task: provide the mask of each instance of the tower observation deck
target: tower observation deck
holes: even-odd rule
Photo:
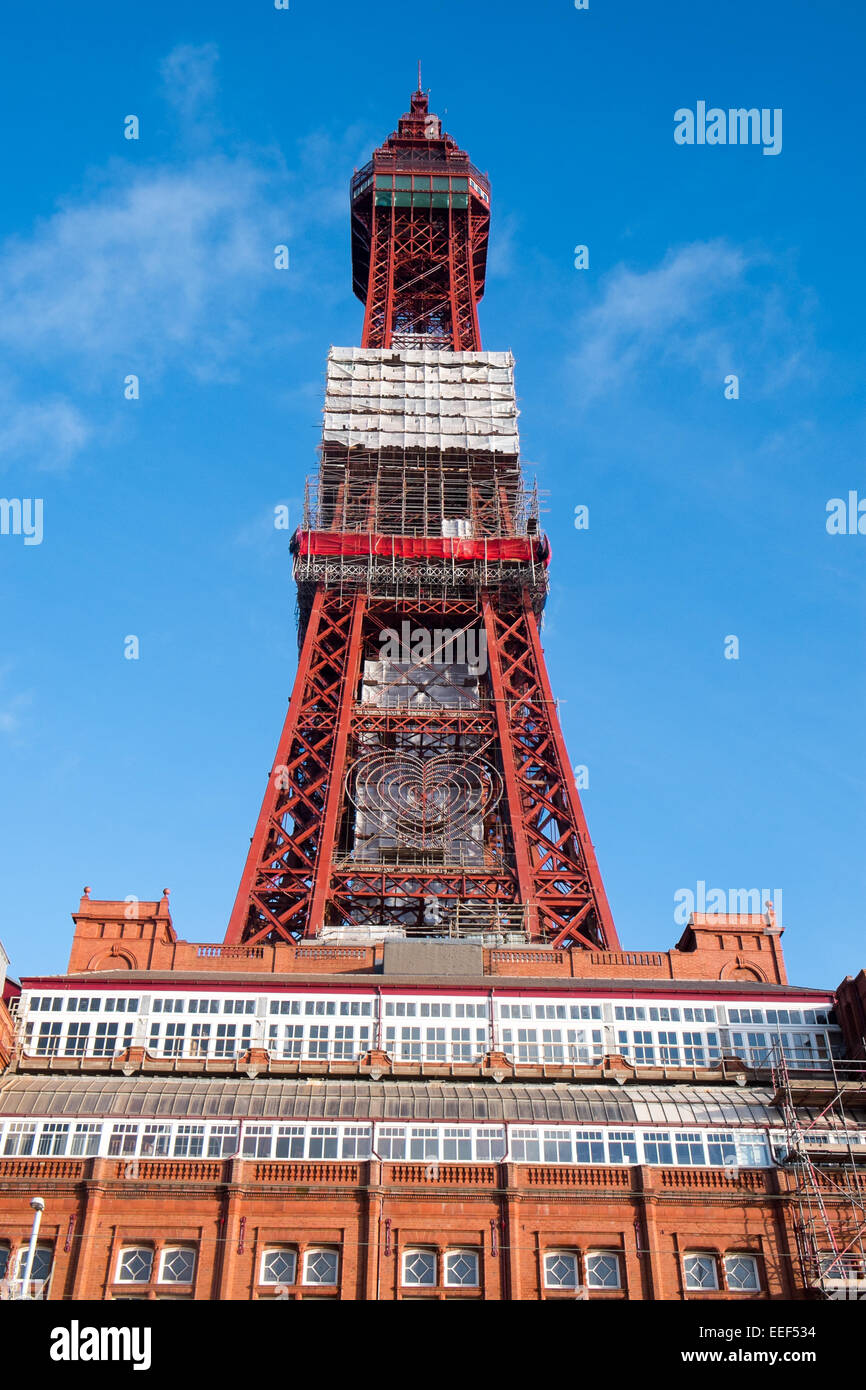
[[[443,348],[459,351],[480,349],[477,303],[483,296],[490,217],[490,183],[443,130],[439,118],[429,112],[427,94],[420,87],[412,96],[410,112],[401,117],[397,129],[353,177],[351,190],[353,288],[365,306],[362,346],[380,348]]]
[[[227,944],[302,939],[368,941],[415,935],[606,949],[619,945],[564,744],[540,642],[539,619],[547,594],[548,543],[541,531],[537,490],[528,488],[521,469],[512,355],[481,350],[477,306],[483,292],[490,213],[490,186],[428,109],[427,95],[419,89],[394,133],[352,179],[353,284],[366,306],[361,347],[330,349],[319,470],[307,483],[303,520],[292,541],[299,614],[300,667],[227,934]]]

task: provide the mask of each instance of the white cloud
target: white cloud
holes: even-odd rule
[[[214,43],[201,45],[182,44],[175,47],[160,64],[160,69],[165,97],[175,109],[183,122],[188,123],[201,116],[213,102],[217,90],[216,69],[219,57],[218,48]]]
[[[230,379],[240,356],[257,350],[252,328],[262,320],[255,310],[260,297],[274,285],[273,247],[289,234],[282,187],[265,161],[212,156],[179,167],[124,172],[92,199],[69,204],[37,226],[29,238],[8,240],[0,249],[0,368],[6,375],[4,422],[0,427],[0,456],[25,458],[36,467],[64,466],[97,431],[97,418],[105,425],[104,406],[91,405],[88,394],[108,388],[120,401],[123,377],[138,374],[146,391],[169,369],[201,379]],[[50,381],[50,394],[40,395]]]
[[[519,227],[519,219],[514,213],[508,213],[498,217],[490,239],[487,268],[490,278],[507,278],[514,273],[517,261],[517,242]]]
[[[588,400],[618,386],[626,377],[660,362],[691,363],[703,377],[719,381],[730,372],[752,371],[752,394],[790,380],[802,369],[802,327],[786,293],[784,267],[775,267],[776,283],[764,284],[769,259],[719,239],[671,250],[658,267],[640,273],[620,264],[603,279],[600,299],[579,318],[575,331],[581,347],[571,360],[580,378],[582,399]]]
[[[180,170],[156,170],[138,174],[89,203],[64,208],[38,228],[29,240],[10,243],[0,251],[0,343],[27,360],[62,356],[103,362],[114,357],[130,371],[145,367],[159,370],[168,359],[187,353],[190,370],[225,358],[239,337],[238,307],[273,274],[273,210],[265,192],[266,174],[246,162],[213,157]]]
[[[21,725],[21,711],[31,704],[31,696],[25,692],[17,695],[6,698],[0,706],[0,734],[13,735],[17,734]]]
[[[91,429],[81,412],[71,401],[59,396],[39,402],[28,403],[14,400],[5,403],[0,428],[0,459],[26,459],[39,468],[48,469],[63,467],[83,448],[90,436]]]
[[[114,160],[84,194],[69,199],[26,234],[0,243],[0,372],[5,378],[0,425],[0,457],[25,459],[35,467],[66,466],[87,442],[106,433],[105,396],[120,401],[124,376],[136,373],[146,391],[168,371],[204,379],[231,380],[240,359],[265,350],[261,298],[278,287],[280,305],[303,284],[303,273],[280,280],[274,265],[274,246],[289,240],[300,213],[297,199],[290,212],[287,201],[288,181],[281,154],[271,148],[221,153],[199,149],[196,155],[143,166],[137,159]],[[212,140],[215,128],[211,121],[195,122],[215,96],[218,50],[209,45],[176,47],[160,65],[165,96],[178,112],[182,129]],[[283,339],[292,329],[283,317],[278,330]]]
[[[334,136],[316,131],[300,134],[295,142],[299,171],[292,176],[277,148],[232,148],[210,113],[216,94],[217,47],[210,44],[176,46],[160,64],[164,95],[178,115],[186,154],[143,165],[139,156],[115,160],[88,183],[88,192],[69,199],[27,234],[0,243],[0,374],[5,376],[0,456],[23,458],[36,467],[67,465],[87,443],[103,440],[114,431],[105,400],[121,402],[124,376],[139,375],[143,397],[167,373],[186,374],[198,380],[232,380],[242,362],[272,354],[295,332],[288,309],[294,295],[315,294],[318,301],[331,292],[330,268],[318,266],[316,228],[347,216],[346,165],[363,139],[356,126]],[[274,248],[285,242],[292,248],[292,272],[287,276],[274,268]],[[345,295],[344,271],[340,272],[339,293]],[[292,239],[300,241],[302,254],[296,257]]]

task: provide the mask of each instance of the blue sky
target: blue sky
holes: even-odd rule
[[[221,940],[284,714],[295,663],[294,598],[285,533],[272,529],[273,506],[296,508],[316,451],[327,346],[359,342],[362,306],[351,296],[347,180],[406,110],[419,55],[433,108],[494,184],[491,271],[481,313],[484,346],[515,351],[524,454],[547,491],[554,561],[544,640],[572,761],[590,768],[584,804],[623,946],[660,949],[675,944],[674,894],[695,887],[782,889],[790,978],[827,987],[864,966],[866,536],[826,534],[826,501],[866,487],[863,444],[862,145],[863,8],[836,0],[705,3],[546,0],[542,5],[431,0],[416,17],[404,3],[202,3],[150,3],[147,8],[47,3],[0,18],[4,196],[0,232],[0,492],[45,502],[42,545],[0,535],[1,934],[17,974],[64,969],[78,896],[154,898],[170,886],[177,933],[193,940]],[[674,144],[674,110],[697,104],[783,108],[783,152]],[[273,269],[275,244],[290,245],[291,270]],[[126,115],[139,115],[140,140],[123,140]],[[124,400],[123,379],[140,376],[140,400]],[[140,660],[123,659],[126,635],[140,637]],[[575,245],[590,247],[589,270],[574,270]],[[724,399],[726,374],[740,376],[740,399]],[[574,530],[576,505],[590,506],[589,530]],[[723,659],[727,635],[739,636],[740,660]]]

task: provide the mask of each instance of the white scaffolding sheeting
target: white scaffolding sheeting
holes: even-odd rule
[[[520,453],[513,374],[514,360],[511,352],[453,352],[442,350],[361,349],[332,347],[329,353],[324,416],[324,442],[369,448],[469,449],[513,455]]]

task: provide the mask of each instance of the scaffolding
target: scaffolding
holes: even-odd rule
[[[332,347],[328,361],[319,475],[307,481],[303,529],[392,536],[503,538],[538,533],[538,492],[525,486],[520,464],[513,358],[509,352],[463,352]]]
[[[527,483],[517,459],[472,449],[388,448],[327,444],[322,447],[319,471],[306,479],[303,521],[303,529],[389,536],[474,538],[505,538],[538,534],[542,498],[535,482]]]
[[[784,1121],[784,1149],[780,1161],[792,1180],[791,1196],[795,1213],[793,1223],[797,1259],[803,1287],[819,1299],[866,1298],[866,1150],[854,1145],[864,1123],[847,1112],[866,1108],[866,1062],[833,1058],[813,1069],[789,1060],[783,1048],[777,1047],[772,1063],[774,1103],[781,1108]]]

